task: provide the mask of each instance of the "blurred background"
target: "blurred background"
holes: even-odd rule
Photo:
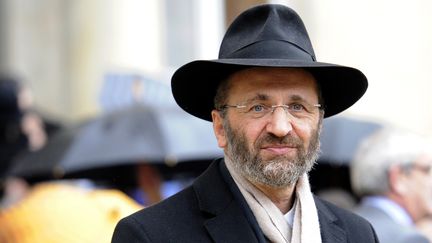
[[[126,101],[130,82],[126,81],[117,85],[117,80],[130,80],[136,75],[144,77],[143,83],[152,81],[159,84],[145,84],[142,91],[152,95],[146,99],[170,102],[169,82],[173,70],[191,60],[216,58],[220,42],[226,27],[239,12],[252,5],[267,2],[283,3],[293,7],[302,17],[307,27],[319,61],[338,63],[359,68],[369,79],[370,88],[362,100],[341,115],[369,120],[389,122],[432,136],[432,110],[428,106],[432,103],[431,88],[432,40],[431,17],[432,2],[419,0],[408,1],[348,1],[336,0],[320,1],[316,0],[304,1],[299,0],[277,1],[239,0],[186,0],[180,1],[158,0],[76,0],[72,1],[60,0],[0,0],[0,70],[17,76],[30,87],[34,94],[36,107],[44,114],[63,122],[80,120]]]
[[[1,108],[2,134],[0,178],[2,196],[12,192],[12,199],[24,195],[20,182],[7,180],[8,176],[18,176],[32,185],[55,179],[91,179],[91,187],[86,180],[85,188],[112,188],[121,190],[141,205],[149,205],[177,191],[188,184],[215,158],[223,155],[216,145],[210,123],[196,119],[179,110],[171,95],[170,80],[172,73],[183,64],[196,59],[216,59],[220,43],[226,28],[239,13],[250,6],[263,3],[282,3],[294,8],[303,19],[313,44],[318,61],[357,67],[369,78],[369,88],[364,97],[351,108],[335,117],[325,120],[322,138],[322,155],[318,164],[311,174],[312,189],[317,192],[326,189],[330,199],[334,198],[332,189],[336,187],[352,195],[348,171],[349,163],[360,140],[384,124],[390,124],[432,137],[432,97],[429,93],[432,88],[432,28],[431,1],[416,0],[406,1],[287,0],[283,1],[227,0],[0,0],[0,42]],[[355,202],[345,201],[347,208]],[[357,200],[349,194],[348,200]],[[147,196],[140,195],[146,190]]]

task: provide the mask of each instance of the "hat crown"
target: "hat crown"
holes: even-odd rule
[[[264,58],[297,59],[315,61],[315,56],[312,45],[305,27],[301,19],[297,13],[287,6],[276,4],[267,4],[254,7],[244,12],[235,19],[228,29],[221,44],[219,55],[219,59],[242,58]],[[253,56],[248,54],[253,52]]]
[[[186,111],[195,116],[212,122],[211,112],[215,109],[214,100],[215,94],[222,80],[226,80],[231,74],[242,69],[251,67],[282,68],[303,68],[312,74],[320,87],[325,109],[324,117],[332,116],[346,109],[355,103],[365,92],[368,86],[367,79],[361,71],[350,67],[316,61],[312,45],[303,22],[295,11],[283,5],[273,4],[266,4],[257,6],[245,11],[236,18],[227,30],[221,45],[218,60],[197,60],[186,64],[179,68],[173,75],[171,83],[173,95],[177,103]]]

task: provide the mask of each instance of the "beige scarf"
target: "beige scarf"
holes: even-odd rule
[[[295,243],[321,243],[321,238],[317,211],[310,188],[308,178],[306,174],[299,179],[296,186],[296,199],[293,207],[295,211],[294,217],[293,228],[289,226],[281,211],[276,206],[267,196],[242,176],[236,172],[232,163],[226,156],[225,159],[226,166],[252,211],[258,223],[264,234],[271,242],[280,243],[284,243],[288,242]]]

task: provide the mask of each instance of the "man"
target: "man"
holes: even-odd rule
[[[389,127],[381,129],[364,140],[358,149],[351,166],[352,185],[355,192],[363,198],[355,212],[369,220],[374,227],[381,243],[406,243],[413,242],[420,243],[429,241],[415,229],[415,224],[432,216],[432,146],[423,138],[415,134]]]
[[[377,242],[372,226],[361,218],[311,196],[307,174],[316,160],[319,149],[319,136],[322,119],[343,111],[357,101],[364,93],[367,87],[367,80],[361,72],[352,68],[317,62],[305,28],[299,16],[291,9],[282,5],[260,5],[243,12],[229,27],[220,48],[219,59],[208,61],[194,61],[178,69],[172,79],[173,94],[178,104],[192,115],[213,122],[214,130],[219,146],[224,149],[224,159],[215,161],[190,187],[159,204],[124,219],[117,225],[112,242],[300,242],[304,243],[327,242]]]

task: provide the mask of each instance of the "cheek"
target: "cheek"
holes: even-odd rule
[[[293,129],[293,132],[303,141],[306,148],[309,146],[312,135],[312,134],[315,130],[308,124],[294,124],[292,125]]]
[[[420,204],[422,202],[427,203],[432,203],[432,188],[430,184],[426,184],[426,181],[419,178],[415,178],[410,181],[408,188],[410,188],[409,193],[412,193],[413,195]],[[427,190],[430,193],[426,193]]]
[[[425,180],[425,186],[423,191],[421,192],[423,196],[424,196],[432,210],[432,179],[430,178],[428,178],[426,182]]]
[[[417,200],[415,200],[416,202],[416,204],[423,204],[422,208],[423,207],[430,213],[432,213],[432,193],[431,188],[428,188],[428,193],[426,193],[426,190],[425,190],[418,191],[419,194]]]
[[[265,130],[264,126],[260,126],[255,124],[248,124],[242,123],[244,124],[239,124],[238,129],[238,134],[243,136],[245,138],[247,145],[250,149],[255,149],[255,146],[256,142],[260,136]]]
[[[321,131],[322,127],[322,117],[321,119],[319,114],[318,116],[312,118],[307,122],[300,124],[295,124],[293,125],[293,129],[297,134],[303,141],[307,149],[309,147],[312,140],[313,139],[318,139],[319,141],[319,135]]]

